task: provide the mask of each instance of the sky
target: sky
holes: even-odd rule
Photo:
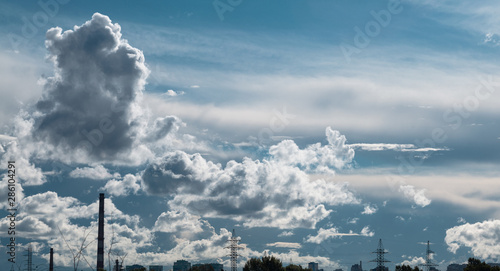
[[[0,221],[1,266],[11,266],[9,249],[16,248],[14,270],[25,267],[26,249],[31,246],[36,270],[48,269],[49,248],[54,248],[56,270],[95,270],[98,205],[99,193],[105,193],[105,267],[118,258],[123,264],[162,265],[169,269],[176,260],[184,259],[194,263],[220,262],[229,267],[227,243],[233,228],[240,239],[240,269],[248,258],[274,255],[286,265],[318,262],[321,268],[350,270],[351,265],[362,262],[365,270],[376,267],[374,252],[381,238],[391,270],[399,264],[422,265],[428,240],[434,253],[433,260],[442,271],[451,263],[465,263],[470,256],[492,262],[500,262],[500,187],[499,183],[500,141],[500,68],[498,61],[500,46],[500,6],[494,1],[396,1],[263,1],[259,0],[169,1],[84,1],[68,0],[0,1],[0,160],[2,176],[0,202],[4,219]],[[15,213],[15,236],[11,230],[11,212]],[[15,174],[9,177],[9,161],[14,161]],[[8,185],[12,176],[15,186]]]

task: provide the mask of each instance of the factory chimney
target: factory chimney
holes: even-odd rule
[[[99,202],[98,233],[97,255],[97,266],[95,270],[100,271],[104,270],[104,193],[100,193],[99,198]]]
[[[54,271],[53,268],[53,248],[50,248],[50,256],[49,267],[49,271]]]

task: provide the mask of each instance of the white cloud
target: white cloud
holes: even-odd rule
[[[349,224],[357,224],[357,223],[359,220],[359,218],[354,218],[350,219],[346,222]]]
[[[410,259],[404,260],[405,261],[401,262],[401,265],[408,265],[413,267],[421,265],[421,264],[425,264],[426,261],[425,260],[423,257],[407,257]]]
[[[301,244],[300,243],[282,242],[276,242],[274,243],[270,243],[266,244],[266,246],[271,247],[286,248],[297,249],[301,248]]]
[[[374,214],[378,211],[378,209],[376,205],[365,204],[364,209],[362,213],[361,214],[369,215]]]
[[[169,211],[167,212],[163,212],[157,219],[153,228],[154,231],[170,233],[175,233],[179,237],[185,239],[192,239],[197,234],[212,228],[207,220],[202,220],[199,216],[193,215],[184,211]]]
[[[424,207],[430,204],[431,200],[426,197],[425,194],[425,189],[416,190],[414,186],[410,185],[401,185],[399,190],[403,193],[405,197],[412,201],[419,206]]]
[[[427,152],[446,151],[450,149],[446,148],[420,148],[413,144],[401,144],[381,143],[356,143],[347,145],[355,149],[360,149],[366,151],[382,151],[391,150],[403,152]]]
[[[165,96],[174,97],[179,96],[184,94],[184,92],[182,91],[177,92],[171,89],[167,90],[165,93],[161,94]]]
[[[156,151],[163,153],[162,145],[167,135],[183,124],[179,119],[173,116],[162,116],[151,120],[149,110],[142,103],[143,90],[149,73],[142,51],[129,45],[127,40],[122,39],[121,27],[106,16],[95,13],[89,21],[71,30],[64,31],[58,27],[49,29],[46,34],[46,46],[49,53],[48,59],[54,63],[54,74],[42,80],[44,90],[37,102],[19,115],[15,123],[16,137],[28,154],[23,157],[61,161],[65,163],[102,163],[136,165],[143,163],[154,157]]]
[[[120,174],[118,173],[111,174],[103,165],[97,165],[93,167],[91,167],[77,168],[70,172],[70,177],[75,178],[86,178],[98,180],[101,180],[113,178],[120,178]]]
[[[136,194],[139,190],[140,189],[139,178],[131,174],[128,174],[124,176],[123,180],[119,180],[113,179],[108,181],[104,187],[103,190],[114,196],[125,196],[131,194],[131,193]]]
[[[448,246],[448,250],[455,254],[460,247],[468,247],[474,256],[484,259],[489,259],[497,261],[500,259],[500,220],[486,220],[488,221],[479,222],[472,224],[467,223],[462,225],[456,226],[447,230],[446,231],[445,241]]]
[[[293,236],[294,235],[293,231],[285,231],[281,232],[278,236],[278,237],[282,237]]]
[[[206,217],[222,217],[242,221],[244,225],[249,227],[264,226],[283,228],[294,228],[298,227],[313,228],[317,222],[328,216],[331,211],[324,205],[355,204],[359,202],[344,184],[339,184],[322,179],[312,180],[307,172],[333,173],[334,169],[346,166],[353,159],[354,151],[344,145],[345,137],[327,127],[326,133],[329,144],[322,147],[319,143],[301,149],[292,141],[286,140],[270,148],[271,156],[261,161],[244,158],[242,162],[229,161],[224,168],[220,165],[206,160],[199,154],[190,155],[180,151],[167,153],[163,158],[148,166],[142,175],[143,188],[150,194],[165,195],[172,195],[173,199],[168,202],[173,209],[180,210],[186,209],[197,214],[202,214]]]
[[[309,235],[307,237],[304,241],[310,243],[314,243],[319,244],[328,239],[333,238],[340,238],[344,236],[363,236],[370,237],[374,236],[374,232],[370,230],[369,226],[365,226],[360,233],[354,233],[353,231],[349,231],[349,233],[343,233],[339,232],[337,228],[332,228],[326,229],[320,228],[315,236]]]
[[[36,165],[30,162],[30,152],[29,148],[25,148],[20,144],[16,141],[11,141],[6,144],[2,146],[4,151],[3,153],[0,153],[1,158],[0,161],[2,164],[7,165],[8,161],[15,161],[16,173],[16,181],[20,183],[24,186],[31,186],[44,184],[47,180],[40,168],[36,167]]]
[[[375,233],[374,232],[370,230],[369,226],[366,226],[361,230],[360,235],[362,236],[373,237]]]

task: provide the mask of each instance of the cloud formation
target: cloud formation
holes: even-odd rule
[[[139,191],[140,187],[139,181],[137,177],[131,174],[128,174],[124,176],[123,180],[119,180],[115,179],[109,180],[104,187],[103,190],[107,192],[113,196],[124,196],[128,195],[132,193],[135,194]]]
[[[55,159],[69,163],[73,162],[82,163],[97,162],[139,164],[155,156],[149,147],[177,128],[181,122],[177,117],[169,116],[149,121],[149,112],[141,103],[144,88],[149,71],[146,65],[143,53],[129,44],[127,40],[122,39],[121,28],[118,24],[112,22],[107,16],[95,13],[90,20],[81,25],[65,31],[58,27],[49,29],[46,34],[46,47],[48,51],[48,59],[54,63],[54,75],[43,80],[43,93],[34,108],[30,108],[22,117],[23,122],[17,122],[28,132],[21,139],[27,149],[29,144],[36,144],[30,148],[36,156],[43,159]]]
[[[80,168],[78,167],[69,173],[70,177],[75,178],[87,178],[97,180],[103,180],[113,178],[119,178],[120,174],[118,173],[112,174],[102,165],[97,165],[93,167],[86,167]]]
[[[269,243],[265,245],[269,247],[287,248],[296,249],[301,248],[301,244],[300,243],[284,242],[275,242],[273,243]]]
[[[431,200],[429,199],[425,196],[425,189],[421,189],[419,190],[415,189],[415,187],[411,185],[401,185],[399,189],[399,191],[403,193],[405,197],[411,201],[412,201],[417,205],[421,207],[425,207],[431,203]]]
[[[363,236],[370,237],[374,236],[374,232],[370,230],[369,226],[365,226],[361,231],[360,233],[355,233],[352,231],[347,232],[349,233],[342,233],[336,228],[332,228],[328,229],[320,228],[315,236],[309,235],[308,235],[306,240],[305,238],[305,242],[314,243],[319,244],[328,239],[333,238],[340,238],[344,236]]]
[[[331,210],[327,210],[327,205],[356,204],[360,201],[348,190],[345,184],[338,184],[328,180],[319,179],[313,180],[307,173],[334,173],[334,170],[347,166],[354,156],[354,151],[345,145],[345,137],[328,127],[326,131],[328,144],[324,146],[318,143],[301,149],[290,139],[270,147],[269,156],[261,161],[244,158],[242,162],[230,161],[223,167],[205,159],[199,154],[190,154],[180,151],[167,153],[163,158],[148,166],[142,174],[142,185],[149,194],[174,196],[169,202],[172,208],[180,210],[185,209],[192,213],[210,217],[222,217],[242,221],[245,226],[266,226],[282,228],[293,228],[298,227],[313,228],[317,222],[327,217]]]
[[[448,250],[455,254],[460,247],[468,247],[474,256],[484,259],[488,259],[498,261],[500,258],[500,220],[486,220],[488,221],[478,222],[473,224],[467,223],[446,230],[445,242],[448,246]]]

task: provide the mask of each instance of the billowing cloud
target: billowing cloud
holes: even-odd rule
[[[121,180],[113,179],[107,182],[103,189],[105,191],[114,196],[125,196],[130,194],[131,193],[135,194],[139,191],[140,187],[139,181],[137,177],[131,174],[128,174],[124,176],[123,180]]]
[[[262,161],[243,158],[243,162],[229,161],[224,168],[220,165],[206,160],[199,154],[191,155],[181,151],[167,153],[162,159],[148,166],[142,175],[142,182],[145,190],[150,194],[163,195],[173,195],[173,199],[168,202],[173,209],[186,209],[190,212],[208,217],[222,217],[242,221],[245,226],[268,226],[282,228],[293,228],[298,227],[313,228],[317,222],[327,217],[331,211],[325,205],[353,204],[359,202],[344,184],[339,184],[321,179],[314,180],[307,174],[317,172],[323,173],[328,172],[333,173],[334,169],[345,167],[352,159],[355,153],[345,145],[345,137],[327,127],[326,133],[329,144],[324,146],[318,143],[301,149],[290,139],[270,147],[270,156]]]
[[[500,259],[500,220],[490,220],[472,224],[468,223],[451,228],[446,231],[445,241],[448,246],[448,250],[455,254],[460,247],[468,247],[474,256],[484,259],[490,259],[496,261]]]
[[[154,231],[170,233],[174,233],[180,237],[186,239],[191,239],[195,234],[200,233],[208,229],[212,229],[210,225],[207,221],[203,220],[198,216],[190,214],[186,212],[180,211],[169,211],[167,212],[163,212],[157,219],[153,228]]]
[[[149,71],[145,65],[145,60],[141,51],[129,45],[126,40],[121,39],[121,27],[117,24],[113,24],[107,16],[97,13],[83,25],[64,32],[58,27],[48,30],[46,36],[46,46],[49,52],[49,58],[55,63],[55,75],[47,79],[43,96],[36,104],[37,113],[33,132],[34,137],[63,150],[83,150],[92,157],[103,159],[115,158],[117,154],[129,151],[140,127],[137,121],[141,114],[137,102],[141,95]]]
[[[328,239],[333,238],[340,238],[344,236],[363,236],[370,237],[374,236],[374,232],[370,230],[369,226],[365,226],[360,233],[355,233],[352,231],[347,232],[349,233],[342,233],[336,228],[330,228],[328,229],[320,228],[315,236],[310,235],[309,234],[305,240],[305,242],[314,243],[319,244]]]
[[[28,111],[16,125],[23,125],[30,132],[19,139],[39,158],[81,163],[96,162],[139,164],[155,156],[149,147],[180,125],[181,121],[177,117],[169,116],[149,121],[149,113],[141,103],[144,88],[149,72],[142,52],[128,44],[127,40],[122,39],[121,27],[106,16],[95,13],[89,21],[71,30],[64,31],[58,27],[49,29],[46,34],[46,46],[49,53],[48,57],[54,64],[54,75],[43,80],[44,90],[42,96],[33,108]],[[28,144],[36,144],[29,148]]]
[[[70,177],[75,178],[86,178],[98,180],[101,180],[113,178],[119,178],[120,174],[119,173],[111,174],[104,166],[100,165],[97,165],[93,167],[89,167],[77,168],[70,172]]]
[[[426,263],[426,260],[422,257],[412,257],[408,256],[408,259],[407,259],[402,262],[401,261],[401,265],[407,265],[412,266],[412,267],[421,265]]]

